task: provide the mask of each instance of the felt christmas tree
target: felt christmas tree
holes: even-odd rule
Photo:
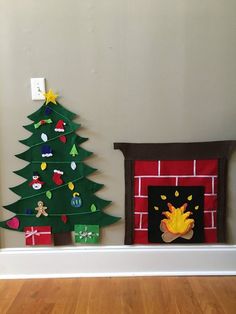
[[[15,193],[20,196],[20,200],[3,207],[15,214],[13,217],[5,221],[0,221],[0,227],[12,230],[26,232],[26,241],[29,236],[35,244],[35,239],[42,236],[46,238],[50,229],[55,238],[60,240],[56,240],[57,244],[65,244],[68,240],[68,235],[74,230],[76,225],[94,225],[102,227],[115,223],[119,218],[107,214],[102,210],[111,202],[100,198],[94,194],[104,186],[93,181],[86,177],[97,170],[85,164],[83,160],[93,154],[80,146],[88,139],[79,136],[75,132],[81,125],[71,121],[77,116],[66,109],[56,101],[57,96],[50,90],[45,95],[45,102],[40,109],[27,117],[34,122],[23,127],[33,134],[20,142],[28,146],[28,150],[16,156],[29,163],[24,168],[14,172],[26,180],[21,184],[10,189]],[[42,226],[47,227],[46,231],[42,230]]]

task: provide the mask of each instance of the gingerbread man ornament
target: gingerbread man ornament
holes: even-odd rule
[[[37,210],[38,212],[36,215],[37,218],[41,216],[41,215],[46,216],[48,216],[48,214],[45,210],[48,208],[46,206],[42,206],[44,205],[42,201],[40,201],[36,204],[38,204],[38,207],[35,208],[36,212]]]

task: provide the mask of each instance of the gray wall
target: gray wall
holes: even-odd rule
[[[9,204],[18,198],[7,188],[22,182],[21,178],[12,173],[26,164],[13,156],[26,148],[17,141],[26,138],[29,134],[21,126],[30,123],[26,116],[41,106],[42,102],[32,101],[30,97],[30,77],[46,77],[47,87],[52,88],[61,95],[59,101],[67,108],[79,114],[79,121],[83,126],[79,134],[90,138],[84,147],[94,152],[94,157],[87,160],[89,164],[100,170],[91,178],[106,185],[98,194],[102,197],[113,200],[113,205],[107,210],[112,214],[124,216],[124,206],[123,158],[120,152],[112,150],[114,141],[144,142],[197,141],[236,139],[235,119],[236,47],[236,1],[232,0],[94,0],[49,0],[45,1],[23,0],[0,0],[0,78],[0,82],[1,186],[1,204]],[[236,220],[235,208],[236,198],[233,193],[236,187],[236,156],[230,170],[230,241],[234,241],[233,231]],[[103,244],[123,244],[124,220],[116,225],[103,229]],[[1,230],[1,247],[24,246],[23,234]],[[4,211],[3,218],[9,215]]]

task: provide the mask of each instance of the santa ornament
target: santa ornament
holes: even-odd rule
[[[64,127],[66,124],[63,120],[59,120],[56,124],[55,129],[54,128],[55,132],[64,132],[64,130],[65,132]]]
[[[60,185],[63,184],[64,181],[63,181],[61,177],[64,173],[63,171],[55,169],[53,175],[52,179],[53,181],[56,185]]]
[[[30,187],[31,185],[33,189],[37,190],[41,189],[43,184],[45,183],[41,181],[40,181],[38,172],[34,172],[33,175],[32,179],[34,179],[29,183]]]

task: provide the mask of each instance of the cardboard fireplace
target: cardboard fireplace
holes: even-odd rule
[[[226,210],[227,206],[226,200],[227,165],[230,154],[235,147],[236,141],[218,141],[216,142],[181,143],[152,143],[148,144],[126,143],[115,143],[113,148],[121,150],[125,158],[125,244],[190,243],[206,243],[210,244],[227,242]]]

